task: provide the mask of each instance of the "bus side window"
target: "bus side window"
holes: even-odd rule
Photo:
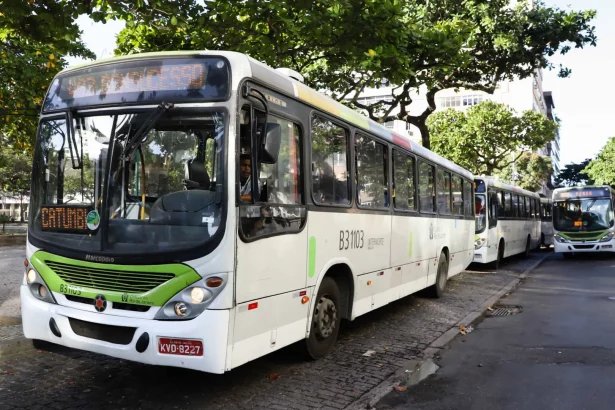
[[[419,193],[420,211],[425,212],[432,213],[436,211],[435,204],[435,167],[422,161],[419,161]]]
[[[492,228],[497,226],[498,216],[498,196],[496,192],[490,192],[489,195],[489,228]]]
[[[514,216],[513,205],[512,198],[512,194],[508,192],[506,193],[505,194],[505,214],[507,218],[513,218]]]
[[[350,169],[348,159],[349,139],[347,130],[329,120],[319,116],[313,116],[312,121],[311,139],[312,159],[312,183],[313,199],[316,204],[348,205],[351,203],[350,196]]]
[[[498,191],[497,195],[498,201],[498,219],[502,219],[506,217],[505,213],[504,198],[504,192],[502,191]]]
[[[463,184],[463,193],[464,213],[466,217],[473,219],[475,216],[473,207],[474,205],[474,197],[472,193],[472,188],[473,184],[470,180],[464,179]]]

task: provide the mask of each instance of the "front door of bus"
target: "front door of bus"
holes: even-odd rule
[[[301,131],[297,124],[280,116],[269,114],[266,127],[264,113],[252,109],[250,114],[242,116],[240,135],[240,203],[238,209],[238,234],[236,254],[236,307],[233,341],[233,367],[285,345],[305,337],[308,304],[302,304],[300,292],[306,287],[307,257],[307,232],[305,228],[306,214],[301,183]],[[281,139],[278,156],[264,151],[261,135],[267,135],[267,139]],[[251,140],[241,134],[252,135]]]

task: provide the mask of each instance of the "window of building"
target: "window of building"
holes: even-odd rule
[[[442,108],[459,107],[464,106],[464,107],[476,105],[481,102],[485,100],[485,96],[480,94],[473,95],[459,95],[444,97],[439,98],[439,103]]]
[[[393,177],[394,185],[393,192],[394,206],[396,209],[407,210],[416,210],[416,195],[415,172],[415,158],[405,154],[397,150],[393,150]]]
[[[312,143],[312,185],[314,202],[321,204],[331,204],[346,205],[350,204],[350,194],[348,156],[348,133],[345,129],[329,120],[315,115],[312,121],[312,129],[311,133]]]
[[[459,216],[463,216],[463,182],[462,178],[457,176],[453,176],[451,183],[451,188],[453,204],[452,210],[454,215]]]
[[[422,161],[419,161],[419,190],[420,212],[435,212],[435,183],[434,179],[435,175],[435,167]]]
[[[451,192],[450,194],[451,177],[450,173],[443,170],[439,168],[437,172],[437,181],[438,203],[438,211],[440,214],[449,215],[451,214]]]
[[[384,124],[384,126],[388,129],[393,129],[394,127],[394,121],[386,121]]]
[[[361,134],[357,134],[355,140],[357,180],[357,198],[358,204],[365,207],[378,208],[384,208],[389,206],[388,184],[387,177],[387,146]]]

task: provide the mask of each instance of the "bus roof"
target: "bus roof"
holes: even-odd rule
[[[469,179],[473,179],[473,174],[469,171],[412,141],[407,137],[390,130],[346,106],[307,86],[244,54],[230,51],[171,51],[167,52],[144,53],[114,57],[71,67],[64,70],[57,75],[98,65],[145,58],[159,58],[204,55],[214,55],[228,58],[233,74],[245,77],[252,77],[272,86],[281,92],[348,122],[357,127],[370,132],[391,143],[412,152],[437,164],[447,168]]]
[[[497,188],[503,189],[522,194],[533,197],[540,198],[540,197],[537,193],[530,191],[524,189],[501,181],[492,176],[476,176],[474,180],[483,180],[487,188],[490,186]]]

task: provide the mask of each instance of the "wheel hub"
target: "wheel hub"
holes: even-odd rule
[[[321,339],[325,339],[333,333],[337,319],[337,310],[334,302],[325,295],[324,295],[318,300],[313,321],[315,334]]]

